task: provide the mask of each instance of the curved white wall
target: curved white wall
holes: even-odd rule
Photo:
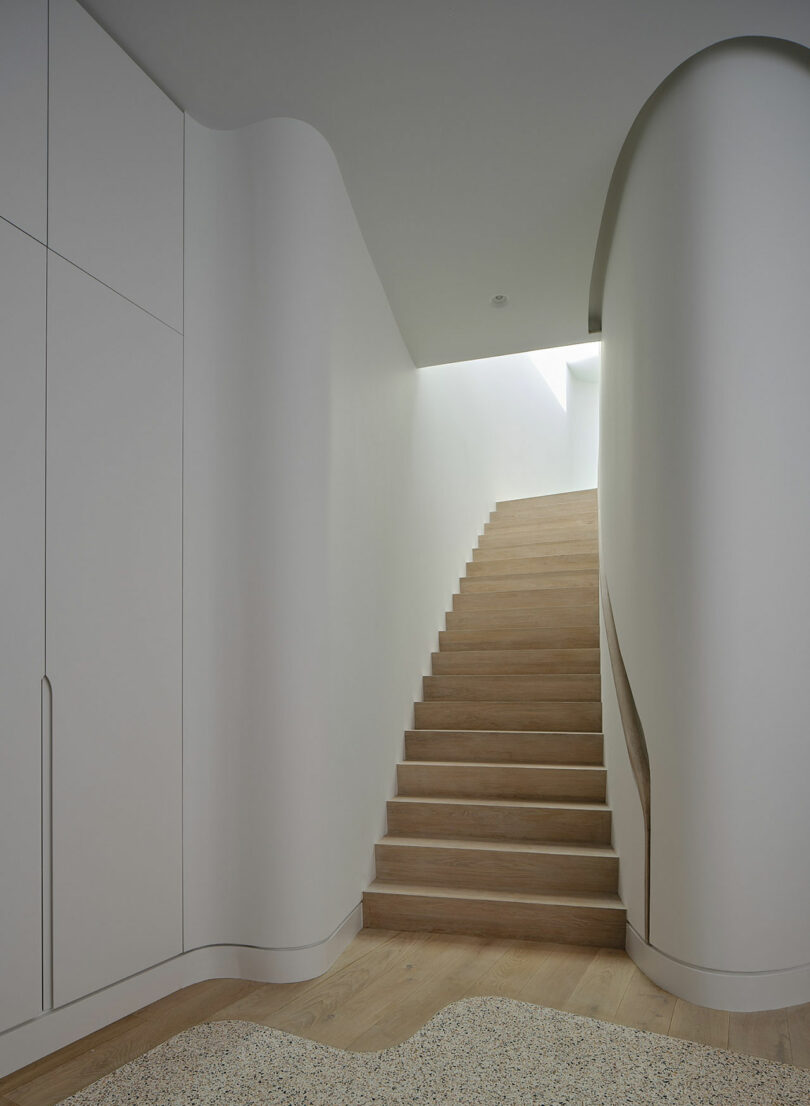
[[[373,844],[383,831],[385,798],[392,793],[404,729],[458,577],[495,500],[593,485],[592,445],[596,386],[582,386],[563,412],[528,355],[416,370],[406,351],[362,238],[332,151],[316,130],[299,121],[278,118],[234,132],[212,131],[189,120],[186,127],[184,677],[184,825],[185,949],[221,942],[285,950],[321,944],[356,908],[373,871]],[[299,976],[324,969],[314,951],[311,965],[294,967]]]
[[[651,950],[631,933],[631,950],[658,981],[695,1001],[742,1010],[810,1000],[810,869],[807,865],[810,687],[806,672],[810,657],[810,547],[807,342],[806,319],[810,291],[810,72],[807,57],[783,44],[739,40],[699,55],[666,84],[645,122],[629,167],[609,255],[604,291],[600,490],[602,554],[621,646],[649,746],[652,790]],[[606,741],[629,921],[643,933],[641,814],[627,771],[620,726],[606,689]]]

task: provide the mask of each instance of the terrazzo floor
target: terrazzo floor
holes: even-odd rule
[[[409,1040],[383,1051],[363,1053],[340,1050],[247,1021],[208,1022],[187,1030],[64,1101],[69,1106],[391,1106],[456,1106],[659,1106],[809,1106],[810,1071],[505,998],[467,998],[445,1007]]]

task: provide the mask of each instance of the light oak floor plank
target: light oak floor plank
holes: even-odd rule
[[[86,1054],[104,1046],[130,1029],[141,1024],[137,1014],[133,1013],[92,1033],[53,1053],[5,1077],[0,1079],[0,1104],[4,1095],[8,1097],[13,1095],[15,1088],[22,1087]]]
[[[805,1005],[791,1007],[786,1011],[793,1059],[793,1063],[798,1066],[810,1069],[810,1003]]]
[[[568,946],[556,944],[550,946],[551,952],[549,956],[526,983],[522,989],[520,997],[525,1001],[561,1009],[563,1008],[597,954],[597,948],[582,946]]]
[[[635,1028],[662,1034],[668,1034],[677,1000],[674,996],[660,988],[636,968],[632,975],[616,1012],[612,1020]]]
[[[372,954],[334,976],[331,985],[324,985],[315,992],[295,1001],[264,1022],[279,1029],[343,1048],[361,1031],[373,1022],[391,1002],[392,995],[404,994],[424,981],[432,969],[431,946],[433,934],[415,931],[404,940],[392,943],[378,953]]]
[[[34,1078],[9,1092],[14,1106],[51,1106],[187,1028],[207,1020],[213,1011],[256,988],[256,983],[233,980],[214,980],[186,988],[152,1004],[136,1014],[126,1030],[101,1045],[81,1053],[55,1068],[34,1074]],[[38,1065],[31,1065],[35,1072]]]
[[[399,935],[393,931],[367,929],[360,932],[340,956],[325,975],[301,982],[285,984],[258,984],[250,994],[215,1011],[209,1020],[249,1020],[268,1024],[277,1012],[323,985],[324,981],[336,975],[346,968],[379,949]]]
[[[589,1017],[606,1020],[612,1019],[619,1007],[634,973],[638,970],[623,949],[599,949],[570,996],[564,1003],[564,1009]]]
[[[669,1029],[669,1035],[724,1049],[728,1047],[730,1013],[692,1004],[682,999],[677,999]]]
[[[788,1063],[792,1063],[792,1051],[786,1010],[775,1010],[749,1013],[731,1013],[729,1020],[729,1048],[736,1051]]]
[[[540,942],[509,940],[501,941],[504,952],[476,982],[470,994],[518,998],[534,976],[552,955],[553,945]]]
[[[184,1029],[209,1019],[240,1018],[256,1021],[345,1048],[366,1051],[388,1047],[408,1038],[446,1004],[471,995],[500,995],[593,1016],[677,1037],[810,1067],[810,1004],[783,1011],[731,1015],[677,1000],[647,980],[622,950],[438,934],[363,930],[324,976],[296,984],[265,984],[219,979],[181,990],[0,1081],[0,1106],[50,1106]]]
[[[373,1051],[388,1047],[407,1039],[441,1009],[448,1004],[477,992],[476,983],[505,952],[503,940],[475,937],[458,937],[440,934],[436,936],[444,953],[443,968],[408,996],[392,995],[390,1003],[377,1021],[350,1041],[347,1046],[356,1051]]]

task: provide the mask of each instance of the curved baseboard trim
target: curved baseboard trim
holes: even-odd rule
[[[774,1009],[810,1002],[810,964],[787,969],[758,972],[735,972],[712,970],[684,962],[671,957],[644,941],[640,934],[628,923],[627,927],[626,948],[629,955],[645,975],[667,991],[694,1004],[727,1011],[744,1012]]]
[[[67,1005],[53,1010],[0,1034],[0,1078],[184,987],[215,978],[233,978],[261,982],[284,983],[303,981],[323,974],[362,927],[362,909],[359,903],[330,935],[315,944],[292,948],[261,948],[232,945],[211,945],[191,950]]]

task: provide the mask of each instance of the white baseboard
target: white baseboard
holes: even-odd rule
[[[713,970],[686,963],[671,957],[644,941],[638,932],[628,923],[627,927],[626,948],[629,955],[645,975],[667,991],[694,1004],[728,1011],[745,1012],[774,1009],[810,1002],[810,964],[782,970],[755,972],[734,972]]]
[[[189,951],[65,1006],[51,1011],[0,1034],[0,1078],[179,989],[213,978],[232,978],[266,982],[288,983],[315,978],[325,972],[362,927],[362,915],[359,903],[331,935],[316,944],[299,948],[266,949],[231,945],[213,945]]]

